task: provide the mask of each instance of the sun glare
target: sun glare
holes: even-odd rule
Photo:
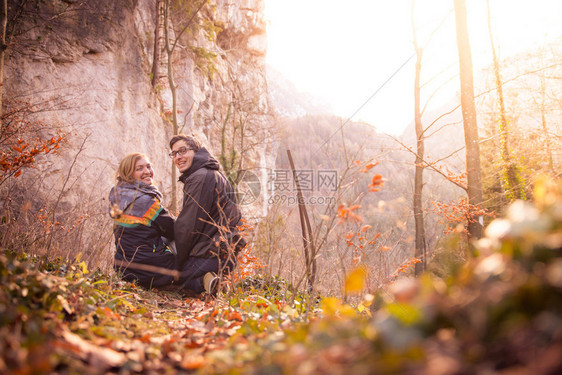
[[[411,120],[413,73],[414,67],[411,20],[411,1],[393,1],[351,0],[347,2],[327,0],[266,0],[266,16],[268,20],[268,47],[267,62],[287,77],[301,91],[308,92],[330,104],[336,114],[344,118],[350,117],[361,107],[353,119],[367,121],[383,131],[398,134]],[[562,37],[562,23],[558,21],[562,10],[562,0],[538,0],[531,5],[525,0],[490,0],[494,37],[501,59]],[[453,4],[451,0],[415,1],[415,23],[420,43],[424,43],[424,78],[428,80],[438,75],[437,82],[451,81],[450,88],[435,98],[442,101],[453,96],[458,88],[458,81],[453,79],[458,73]],[[467,2],[470,37],[475,71],[489,65],[491,58],[487,21],[486,0],[471,0]],[[426,43],[433,32],[430,44]]]

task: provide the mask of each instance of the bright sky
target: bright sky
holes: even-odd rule
[[[386,133],[399,134],[413,118],[413,88],[415,56],[412,42],[411,11],[411,0],[265,0],[268,25],[268,45],[267,62],[294,83],[299,90],[309,93],[329,103],[337,115],[347,119],[352,116],[354,121],[366,121]],[[490,0],[495,43],[501,59],[550,40],[562,41],[562,0]],[[417,0],[415,15],[419,44],[423,45],[436,26],[443,23],[425,49],[422,70],[422,83],[438,73],[442,73],[433,81],[434,86],[450,79],[450,85],[432,100],[430,107],[436,107],[458,91],[458,56],[456,46],[453,0]],[[467,0],[469,29],[475,72],[492,61],[488,34],[486,0]],[[389,78],[390,80],[379,92],[374,94]],[[425,97],[434,90],[428,86]],[[407,65],[399,69],[407,61]]]

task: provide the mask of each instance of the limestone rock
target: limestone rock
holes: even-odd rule
[[[67,133],[68,142],[59,154],[38,160],[37,168],[26,170],[23,177],[37,180],[44,191],[60,192],[65,182],[62,206],[77,209],[88,203],[100,216],[100,220],[108,221],[106,197],[114,181],[114,173],[118,163],[127,153],[138,152],[146,153],[154,164],[155,182],[167,197],[171,196],[171,162],[168,156],[168,141],[172,135],[172,127],[168,119],[172,106],[170,93],[165,77],[161,77],[159,86],[155,89],[151,86],[156,8],[153,0],[132,0],[126,1],[99,0],[84,2],[60,1],[47,2],[30,1],[14,32],[13,47],[7,50],[4,90],[6,98],[21,98],[35,103],[44,102],[49,109],[36,114],[47,126],[41,134]],[[212,77],[201,66],[193,49],[186,46],[179,48],[174,68],[178,92],[178,115],[184,133],[199,135],[216,156],[221,152],[221,133],[230,108],[235,108],[238,117],[245,111],[255,132],[262,132],[263,141],[246,155],[244,168],[266,168],[264,154],[272,153],[267,139],[271,134],[262,129],[271,126],[264,69],[266,42],[263,15],[263,0],[232,1],[218,0],[214,17],[222,26],[214,42],[201,36],[196,38],[197,44],[217,56],[213,61],[215,71]],[[12,12],[21,2],[10,4]],[[263,203],[253,211],[262,212]]]

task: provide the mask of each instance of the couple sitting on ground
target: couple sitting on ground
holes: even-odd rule
[[[241,223],[241,214],[231,185],[219,169],[219,163],[194,137],[183,135],[176,135],[170,140],[171,156],[181,175],[179,179],[183,184],[183,207],[175,221],[161,204],[162,195],[153,183],[153,170],[147,156],[137,153],[127,155],[120,163],[117,173],[117,184],[111,190],[109,198],[111,206],[110,213],[114,220],[114,230],[116,249],[114,266],[125,281],[135,281],[145,288],[160,287],[174,284],[197,293],[215,294],[219,285],[221,275],[231,272],[236,264],[236,253],[246,244],[239,234],[238,228]],[[175,240],[175,250],[171,242]]]

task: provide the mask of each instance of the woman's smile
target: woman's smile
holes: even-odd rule
[[[152,185],[154,173],[151,164],[144,158],[139,158],[135,164],[134,172],[133,176],[135,180],[140,181],[146,184]]]

